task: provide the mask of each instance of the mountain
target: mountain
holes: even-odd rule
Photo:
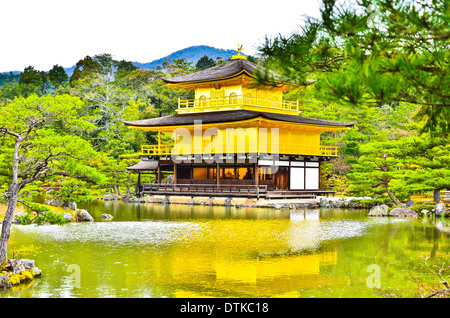
[[[155,69],[163,63],[169,58],[173,59],[178,59],[185,58],[189,62],[193,62],[194,66],[199,59],[205,55],[213,59],[220,57],[224,60],[228,59],[234,55],[237,54],[237,50],[227,50],[219,49],[212,47],[204,45],[198,46],[193,46],[174,52],[169,55],[151,62],[145,63],[131,62],[136,66],[142,69]]]
[[[193,46],[179,50],[159,59],[155,60],[151,62],[144,63],[138,62],[132,62],[135,66],[144,69],[148,69],[155,70],[157,66],[161,66],[168,58],[173,59],[177,59],[186,58],[187,62],[192,62],[194,66],[199,59],[205,55],[213,59],[216,59],[216,57],[220,57],[224,60],[227,60],[234,55],[237,54],[237,50],[230,50],[218,49],[210,46],[202,45],[197,46]],[[64,68],[69,77],[71,76],[75,67],[75,65],[67,68]],[[9,76],[9,72],[0,73],[0,74],[4,74],[4,78],[8,74]],[[20,72],[16,71],[12,73],[15,75],[22,73]]]

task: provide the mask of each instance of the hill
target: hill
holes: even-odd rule
[[[144,69],[150,69],[154,70],[168,59],[178,59],[185,58],[189,62],[193,62],[194,66],[199,59],[205,55],[213,59],[216,59],[216,57],[220,57],[224,60],[228,59],[234,55],[237,54],[237,50],[230,50],[218,49],[210,46],[202,45],[197,46],[193,46],[179,50],[159,59],[149,62],[144,63],[138,62],[132,62],[135,66]],[[69,77],[71,76],[75,67],[75,65],[67,68],[64,68]],[[8,73],[10,72],[0,73],[5,78],[13,79],[13,76]],[[20,76],[20,72],[13,72],[14,78],[18,79]]]

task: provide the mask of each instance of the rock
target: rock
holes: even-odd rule
[[[35,262],[34,260],[26,259],[22,259],[20,260],[25,268],[26,269],[31,269],[35,268]]]
[[[64,203],[57,195],[56,197],[50,200],[45,201],[44,204],[47,205],[53,206],[56,207],[61,207],[65,204]]]
[[[77,210],[76,209],[76,213],[75,217],[76,221],[90,221],[88,222],[94,221],[93,217],[90,215],[88,211],[81,209]]]
[[[121,199],[121,201],[128,202],[129,202],[129,201],[131,198],[131,196],[127,194],[128,195],[123,196]]]
[[[12,288],[12,284],[10,280],[8,275],[0,275],[0,289],[7,289]]]
[[[426,209],[422,209],[421,212],[421,214],[426,215],[424,214],[429,214],[430,212],[430,211]]]
[[[65,206],[65,207],[70,209],[75,210],[77,209],[77,203],[73,201],[70,201],[66,203]]]
[[[383,204],[384,205],[375,206],[371,208],[368,214],[368,216],[388,216],[388,206]]]
[[[442,216],[440,215],[445,214],[446,209],[444,204],[442,203],[440,203],[436,205],[435,210],[435,215],[438,216]]]
[[[320,198],[318,203],[319,205],[319,207],[327,207],[327,204],[329,208],[329,204],[328,200],[321,198]]]
[[[398,207],[399,208],[395,208],[389,212],[389,216],[396,217],[402,217],[413,218],[417,218],[418,216],[416,212],[412,210],[406,208],[402,208]]]
[[[70,213],[63,213],[62,215],[65,220],[70,221],[72,220],[72,214]]]
[[[165,196],[161,202],[163,204],[169,204],[170,203],[170,199],[169,196]]]
[[[110,214],[105,214],[107,213],[101,215],[102,220],[103,219],[106,220],[112,220],[114,217]]]
[[[405,204],[407,208],[415,206],[414,205],[414,201],[410,199],[405,203]]]
[[[8,262],[10,269],[10,271],[16,274],[18,274],[26,269],[24,263],[20,260],[14,259],[10,259],[6,261]]]
[[[342,204],[343,206],[343,201],[337,200],[338,201],[334,201],[334,207],[337,208],[341,208]]]
[[[131,203],[137,203],[141,200],[140,199],[135,197],[132,197],[128,199],[128,202]]]
[[[116,194],[108,194],[104,196],[103,200],[105,201],[109,201],[118,200],[118,197],[120,197]]]

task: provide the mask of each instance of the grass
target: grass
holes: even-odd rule
[[[0,219],[4,219],[5,213],[6,215],[7,208],[7,204],[0,204]],[[22,206],[17,206],[15,212],[16,213],[25,212],[25,211]]]

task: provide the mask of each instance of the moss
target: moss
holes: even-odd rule
[[[34,276],[32,274],[30,270],[23,270],[25,271],[21,271],[20,274],[22,277],[21,276],[21,281],[28,281],[33,280]]]
[[[9,278],[12,285],[19,285],[21,282],[20,275],[11,274],[10,276],[9,274]]]

